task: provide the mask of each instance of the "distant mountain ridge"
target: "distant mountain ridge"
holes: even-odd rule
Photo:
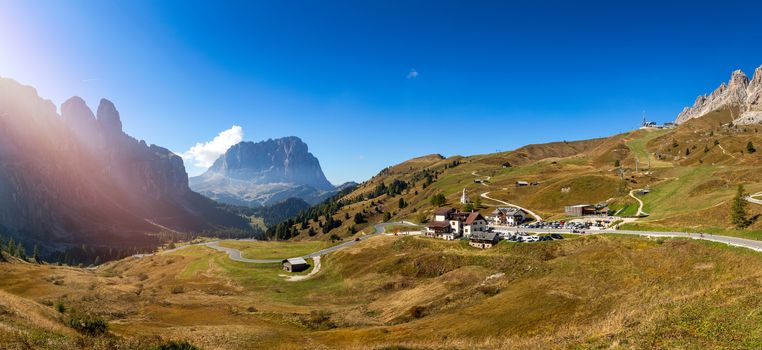
[[[738,113],[733,115],[735,124],[743,125],[754,124],[762,122],[762,65],[755,70],[753,78],[749,79],[742,70],[737,70],[733,72],[728,83],[723,83],[716,89],[711,94],[699,96],[692,107],[685,107],[683,111],[677,117],[675,123],[681,124],[691,119],[701,117],[718,110],[723,109],[728,109]]]
[[[326,178],[316,157],[309,152],[307,144],[297,137],[292,136],[258,142],[241,142],[233,146],[220,156],[204,174],[190,179],[191,188],[217,201],[229,204],[255,207],[274,204],[290,198],[300,198],[311,204],[316,204],[334,193],[336,189]]]
[[[139,141],[124,133],[119,113],[112,102],[102,99],[95,115],[80,97],[74,97],[62,104],[60,117],[53,103],[39,97],[34,88],[22,85],[10,79],[0,78],[0,233],[15,237],[29,247],[35,243],[48,253],[62,250],[68,246],[86,244],[93,246],[148,246],[156,240],[148,234],[166,231],[198,232],[231,227],[248,230],[248,223],[242,218],[219,209],[215,203],[190,190],[182,159],[165,148]]]

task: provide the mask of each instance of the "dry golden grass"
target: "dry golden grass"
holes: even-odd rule
[[[313,279],[294,283],[283,282],[277,265],[254,266],[232,262],[223,254],[198,246],[171,254],[113,262],[94,271],[53,266],[3,263],[0,270],[0,310],[12,310],[12,314],[0,312],[0,336],[22,339],[58,339],[54,348],[78,348],[79,335],[66,326],[52,306],[60,299],[69,307],[96,313],[109,320],[115,344],[154,344],[160,339],[185,339],[207,349],[294,349],[305,348],[376,349],[391,346],[428,349],[469,348],[575,349],[580,348],[648,349],[655,348],[752,348],[761,343],[762,301],[756,297],[762,284],[762,259],[758,253],[704,242],[600,236],[532,244],[502,244],[491,250],[472,249],[463,242],[448,242],[416,237],[380,236],[325,257],[322,271]]]

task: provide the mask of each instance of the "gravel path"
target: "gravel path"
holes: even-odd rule
[[[639,189],[635,190],[635,189],[630,191],[629,196],[633,198],[637,201],[638,201],[639,205],[636,216],[647,216],[648,214],[643,212],[644,203],[641,199],[636,196],[635,197],[635,192],[641,190]]]
[[[517,205],[513,204],[500,200],[490,197],[487,195],[491,192],[485,192],[481,194],[481,197],[503,204],[507,206],[518,208],[523,210],[529,214],[534,217],[534,219],[538,222],[542,221],[542,218],[531,210],[521,207]]]

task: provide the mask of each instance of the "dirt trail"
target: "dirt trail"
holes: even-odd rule
[[[473,171],[471,174],[476,177],[484,177],[485,179],[485,180],[489,181],[491,180],[491,176],[482,176],[477,174],[476,171]],[[482,185],[487,186],[489,186],[484,182],[480,182]]]
[[[736,159],[736,157],[731,153],[726,151],[722,145],[720,144],[718,144],[718,146],[721,150],[723,154],[728,155],[733,158]]]
[[[747,201],[754,204],[762,205],[762,199],[758,199],[754,197],[762,197],[762,192],[757,192],[759,193],[752,194],[744,198]]]
[[[540,222],[543,219],[538,215],[530,210],[517,205],[500,200],[490,197],[487,195],[491,192],[485,192],[481,194],[481,197],[487,199],[500,203],[504,205],[521,209],[528,213],[530,215],[534,217],[536,221]]]
[[[638,201],[639,205],[636,216],[647,216],[650,214],[643,212],[643,210],[644,204],[642,200],[638,198],[635,194],[636,191],[640,191],[642,189],[634,189],[629,192],[629,196],[633,198],[637,201]]]

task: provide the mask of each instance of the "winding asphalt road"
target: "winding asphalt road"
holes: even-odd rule
[[[215,250],[227,253],[231,260],[248,263],[262,264],[279,263],[284,259],[294,257],[285,257],[281,259],[252,259],[243,257],[241,251],[237,249],[220,246],[218,241],[192,244],[179,247],[169,250],[160,252],[159,254],[164,254],[173,252],[193,246],[205,246]],[[374,225],[374,233],[359,237],[355,240],[347,241],[300,257],[305,259],[314,258],[340,250],[354,245],[361,241],[384,233],[386,227],[391,225],[414,226],[412,223],[404,222],[397,222],[381,223]],[[147,256],[156,255],[154,254],[140,254],[134,256],[140,258]],[[242,241],[254,241],[251,239],[243,239]]]
[[[618,230],[595,230],[593,231],[588,231],[587,235],[594,234],[615,234],[651,237],[682,238],[698,239],[727,244],[733,246],[741,247],[751,249],[762,253],[762,241],[753,240],[728,236],[716,235],[702,233],[680,232],[664,232],[642,231]],[[522,228],[518,231],[534,233],[556,233],[571,234],[568,229],[530,229]],[[515,231],[515,228],[510,229]]]

